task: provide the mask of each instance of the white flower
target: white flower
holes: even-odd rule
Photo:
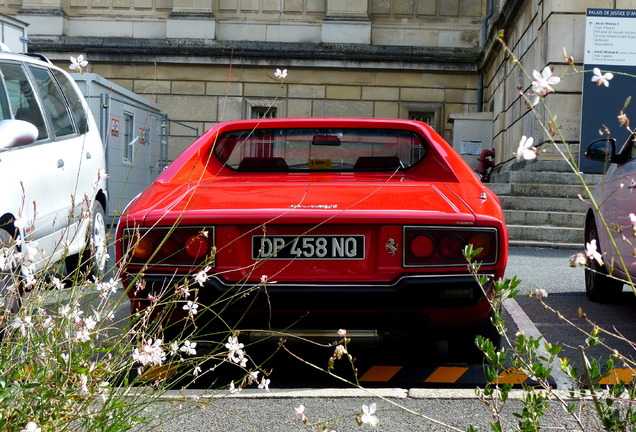
[[[161,365],[165,359],[166,355],[161,347],[162,342],[161,338],[154,341],[150,338],[142,348],[140,352],[136,347],[133,353],[133,359],[137,361],[143,365],[147,365],[149,364],[154,365]]]
[[[585,254],[588,259],[592,258],[596,260],[599,264],[599,265],[603,265],[602,255],[597,251],[597,244],[596,239],[592,239],[589,243],[586,244],[586,247]]]
[[[609,81],[613,78],[613,74],[608,72],[603,74],[601,72],[599,68],[594,68],[593,71],[594,75],[592,78],[592,82],[597,84],[599,86],[603,85],[606,87],[610,86],[609,85]]]
[[[208,278],[207,272],[209,271],[211,267],[210,266],[206,266],[203,270],[199,271],[195,276],[195,280],[199,285],[203,287]]]
[[[548,292],[544,289],[536,289],[531,293],[539,300],[540,300],[543,298],[548,296]]]
[[[241,391],[241,388],[236,388],[234,381],[232,381],[229,387],[229,390],[230,394],[233,394],[238,392]]]
[[[250,371],[248,375],[248,385],[252,383],[257,381],[259,373],[259,371]]]
[[[91,316],[92,317],[85,318],[84,321],[85,328],[88,330],[92,330],[96,327],[97,321]]]
[[[193,370],[193,376],[196,377],[200,374],[202,370],[200,366],[196,366]]]
[[[100,293],[100,298],[106,298],[112,293],[116,293],[118,288],[119,280],[112,278],[107,282],[100,282],[96,284],[96,288]]]
[[[228,339],[228,343],[225,344],[225,346],[228,350],[227,358],[234,363],[240,364],[243,367],[245,367],[247,363],[247,359],[243,350],[244,344],[238,342],[238,338],[234,336],[230,336]]]
[[[21,317],[15,317],[13,321],[12,322],[11,326],[16,329],[20,329],[21,333],[25,333],[27,328],[33,327],[32,326],[32,319],[30,316],[26,316],[23,320]]]
[[[196,348],[195,350],[197,343],[195,342],[191,342],[187,340],[186,339],[180,349],[180,351],[181,351],[189,355],[196,355]]]
[[[346,348],[344,347],[345,346],[340,344],[335,347],[334,354],[333,356],[338,359],[340,359],[344,356],[348,354]]]
[[[308,418],[305,413],[305,406],[302,404],[295,408],[295,414],[299,416],[301,421],[305,424],[308,420]]]
[[[266,377],[262,377],[261,381],[258,386],[259,389],[264,389],[265,391],[269,391],[269,388],[270,380],[265,378]]]
[[[197,312],[198,304],[195,303],[191,301],[188,301],[183,307],[184,310],[188,311],[188,316],[191,317],[192,317],[197,314]]]
[[[554,91],[552,86],[558,84],[562,78],[552,75],[552,71],[549,66],[546,66],[540,74],[537,70],[533,70],[533,76],[535,79],[532,83],[532,88],[535,93],[541,96],[544,96],[549,93]]]
[[[175,341],[171,343],[169,347],[169,352],[168,352],[170,356],[173,356],[178,353],[179,349],[180,351],[178,343]]]
[[[634,213],[630,213],[629,215],[630,219],[630,222],[632,226],[633,235],[636,237],[636,216]]]
[[[573,267],[585,266],[587,264],[587,260],[586,256],[582,253],[578,253],[576,254],[571,256],[570,259],[570,266]]]
[[[344,329],[339,329],[337,334],[341,337],[345,337],[347,333],[348,332]]]
[[[533,147],[533,137],[529,137],[529,138],[524,135],[521,139],[519,143],[518,148],[515,154],[517,162],[523,158],[525,160],[532,160],[536,158],[536,153],[537,151],[535,147]]]
[[[52,277],[51,280],[51,284],[54,288],[58,290],[62,290],[64,287],[64,285],[59,278],[55,277]]]
[[[25,428],[20,431],[21,432],[41,432],[41,429],[35,422],[31,421],[29,422],[28,422]]]
[[[283,80],[287,77],[287,69],[283,69],[283,70],[277,68],[274,74],[275,77],[282,81]]]
[[[37,277],[33,270],[33,268],[29,266],[23,266],[22,271],[22,273],[24,277],[24,282],[27,288],[28,287],[35,287],[35,286],[37,282]]]
[[[90,335],[88,330],[84,328],[77,331],[76,336],[76,340],[80,342],[85,342],[90,341]]]
[[[375,414],[377,408],[376,403],[372,403],[370,406],[364,405],[362,407],[363,414],[359,417],[362,424],[368,424],[373,427],[377,426],[378,422],[378,418]]]
[[[88,63],[88,61],[84,59],[84,55],[80,55],[76,58],[72,56],[70,58],[71,63],[69,67],[72,70],[78,70],[81,72],[82,68],[86,67]]]

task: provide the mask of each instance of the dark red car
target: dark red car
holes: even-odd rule
[[[194,290],[200,311],[213,304],[219,315],[209,314],[206,322],[215,321],[236,329],[276,330],[313,337],[346,328],[349,336],[367,337],[374,341],[405,335],[429,339],[444,337],[465,343],[479,333],[497,339],[488,317],[492,311],[485,294],[469,271],[462,251],[468,243],[482,249],[480,274],[489,278],[484,288],[489,293],[492,281],[503,276],[507,260],[507,233],[498,199],[437,133],[423,122],[396,120],[325,118],[241,120],[217,124],[178,157],[164,173],[125,209],[118,225],[116,255],[126,277],[128,293],[134,308],[142,308],[175,285],[185,282]],[[177,305],[172,318],[188,312]],[[132,283],[141,273],[145,287]]]

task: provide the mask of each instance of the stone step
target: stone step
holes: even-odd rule
[[[509,239],[509,246],[522,247],[546,248],[553,249],[561,249],[568,250],[572,251],[572,255],[583,250],[583,245],[578,243],[571,243],[548,241],[517,240]]]
[[[584,230],[582,226],[580,228],[562,227],[557,227],[544,225],[540,226],[532,226],[507,224],[510,240],[516,242],[513,244],[520,244],[532,242],[535,243],[539,242],[547,244],[566,244],[572,247],[583,247],[584,239]]]
[[[498,176],[497,183],[519,183],[546,184],[581,185],[583,180],[588,186],[593,187],[601,181],[604,176],[597,174],[581,174],[581,177],[572,172],[540,172],[518,171],[509,171]]]
[[[512,166],[505,164],[500,167],[496,167],[491,174],[491,181],[498,182],[499,176],[504,176],[511,172],[532,172],[543,173],[547,172],[558,173],[572,173],[573,171],[571,167],[563,160],[555,160],[538,159],[531,161],[522,161],[512,164]],[[501,172],[500,169],[504,169]]]
[[[504,210],[506,224],[514,225],[535,226],[544,226],[546,225],[560,227],[583,227],[585,220],[585,214],[581,212],[561,212],[537,210],[533,211],[525,210]]]
[[[583,187],[579,185],[546,184],[537,184],[511,183],[511,196],[539,197],[572,198],[577,199],[579,196],[588,197]]]
[[[499,197],[503,210],[510,210],[542,211],[557,212],[580,213],[585,213],[587,209],[587,204],[581,200],[573,198],[543,197],[511,196],[504,195]]]

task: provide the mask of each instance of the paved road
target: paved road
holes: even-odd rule
[[[199,407],[193,411],[186,411],[188,403],[182,403],[182,411],[176,410],[177,401],[167,401],[157,408],[163,422],[153,425],[153,431],[296,431],[311,430],[294,415],[295,408],[302,404],[311,422],[344,416],[335,427],[338,432],[371,429],[358,427],[352,416],[361,411],[362,405],[376,402],[378,406],[379,430],[400,432],[417,430],[432,431],[450,430],[435,422],[440,421],[464,431],[470,425],[475,425],[480,430],[489,430],[490,415],[488,409],[475,399],[473,389],[394,387],[378,388],[368,391],[357,389],[279,389],[273,380],[269,392],[256,389],[244,390],[237,395],[211,400],[201,396],[201,391],[195,390],[186,391],[190,398],[198,400]],[[633,318],[636,311],[636,300],[632,293],[624,292],[621,303],[610,305],[596,304],[588,301],[584,293],[583,270],[570,268],[568,258],[575,251],[525,248],[511,248],[507,276],[517,275],[522,280],[521,291],[526,293],[536,289],[546,289],[549,294],[545,302],[559,310],[562,314],[588,330],[592,326],[579,316],[579,308],[585,312],[588,318],[636,341],[636,325]],[[564,344],[565,348],[562,357],[569,357],[573,363],[580,363],[577,347],[584,344],[585,336],[578,330],[567,325],[553,313],[546,311],[536,299],[519,296],[516,300],[507,304],[509,334],[513,335],[520,330],[527,334],[543,334],[548,342]],[[613,338],[607,337],[609,343],[631,354],[634,350],[625,343],[615,343]],[[421,355],[417,346],[395,355],[410,356]],[[555,376],[560,388],[574,385],[562,376]],[[608,357],[608,350],[596,347],[589,354]],[[394,407],[394,402],[420,414],[416,415]],[[552,407],[557,418],[562,418],[562,408]],[[179,413],[173,419],[168,413]],[[508,416],[509,420],[515,424],[514,417]]]

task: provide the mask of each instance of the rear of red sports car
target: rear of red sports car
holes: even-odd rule
[[[134,309],[145,308],[155,299],[174,292],[174,287],[186,285],[192,295],[177,297],[176,303],[195,301],[202,310],[211,306],[215,312],[199,319],[248,332],[278,330],[310,336],[345,328],[349,334],[375,341],[406,334],[424,337],[483,334],[495,338],[489,323],[491,309],[487,298],[493,280],[503,276],[507,259],[507,234],[497,196],[483,186],[462,159],[428,125],[410,120],[335,119],[277,119],[229,122],[216,125],[190,147],[151,186],[128,206],[118,223],[116,253]],[[482,288],[468,271],[462,251],[468,243],[479,249],[480,272],[488,281]],[[187,312],[178,303],[171,314],[174,321]]]

